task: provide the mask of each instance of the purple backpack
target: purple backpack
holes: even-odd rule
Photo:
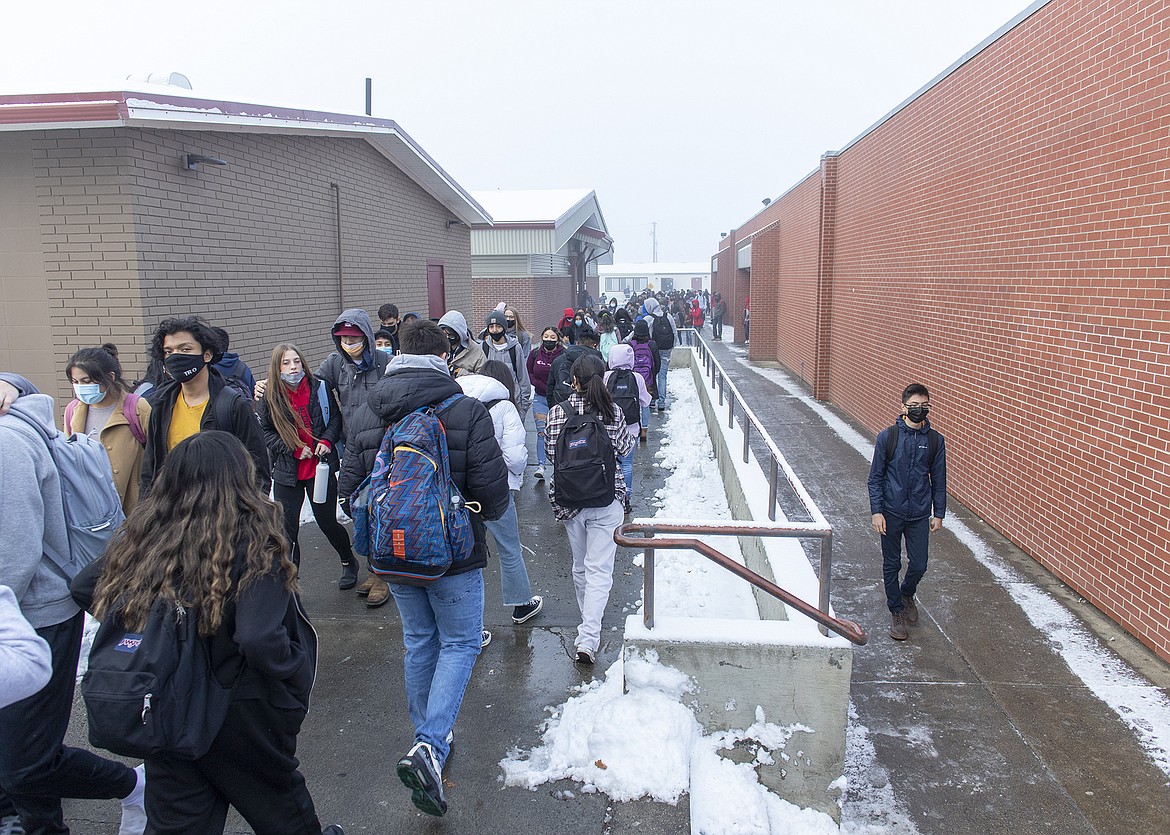
[[[634,356],[633,367],[643,378],[649,390],[653,389],[653,353],[649,342],[639,342],[632,339],[629,344],[633,350]]]

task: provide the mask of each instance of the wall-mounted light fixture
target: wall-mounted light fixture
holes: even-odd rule
[[[721,240],[727,237],[729,233],[725,232],[721,232],[720,235]]]
[[[198,170],[199,164],[208,164],[220,166],[225,166],[228,164],[225,160],[201,154],[185,154],[183,157],[183,165],[186,170]]]
[[[766,207],[772,202],[771,198],[765,198],[760,202]]]
[[[446,227],[448,230],[455,226],[467,226],[466,222],[456,219],[448,219],[446,222]]]

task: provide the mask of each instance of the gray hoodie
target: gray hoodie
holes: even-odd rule
[[[348,439],[348,427],[358,409],[366,402],[369,392],[382,377],[389,362],[389,357],[374,348],[373,331],[368,313],[364,309],[352,308],[342,312],[335,321],[331,333],[336,350],[322,362],[317,372],[318,377],[327,381],[337,392],[343,419],[343,438]],[[342,350],[340,337],[336,333],[337,329],[347,323],[357,326],[364,336],[366,344],[361,358],[356,362]]]
[[[527,357],[516,336],[505,332],[504,342],[498,344],[493,341],[490,334],[486,333],[481,346],[487,360],[498,360],[511,369],[517,384],[518,398],[517,406],[522,422],[531,407],[532,397],[532,388],[526,363]],[[489,323],[494,319],[506,329],[506,321],[502,313],[494,312],[489,315]]]
[[[471,340],[471,334],[465,318],[462,313],[456,310],[450,310],[439,321],[438,325],[449,327],[459,336],[461,349],[456,357],[449,358],[452,376],[458,376],[463,373],[478,373],[487,359],[481,347]]]
[[[69,542],[63,511],[60,479],[47,447],[35,430],[11,413],[0,418],[0,530],[0,584],[11,587],[26,619],[37,629],[65,622],[80,611],[70,596],[65,574],[43,553],[46,542],[59,553],[69,554]],[[54,430],[54,403],[48,395],[30,394],[19,399],[12,407],[43,424],[51,434]]]

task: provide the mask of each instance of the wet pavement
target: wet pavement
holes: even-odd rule
[[[854,655],[852,700],[877,757],[852,779],[878,795],[888,792],[921,833],[1128,833],[1156,835],[1170,832],[1170,787],[1126,725],[1077,678],[990,572],[946,529],[932,537],[930,568],[918,595],[922,618],[905,643],[888,639],[877,536],[870,530],[866,486],[868,464],[798,398],[743,366],[729,343],[715,344],[715,351],[835,529],[833,584],[836,613],[859,622],[872,636]],[[370,610],[353,593],[336,590],[337,560],[314,524],[302,527],[304,601],[322,639],[314,706],[299,738],[302,766],[323,823],[340,823],[348,833],[689,833],[687,799],[675,807],[650,802],[614,803],[569,782],[529,790],[503,787],[498,761],[513,748],[537,745],[547,707],[562,704],[580,684],[600,675],[620,653],[622,621],[640,597],[641,575],[620,548],[601,652],[593,671],[574,665],[570,655],[578,619],[564,528],[552,518],[542,486],[528,475],[518,505],[529,573],[546,609],[530,623],[515,627],[500,600],[500,581],[494,559],[487,570],[485,625],[494,636],[478,662],[456,726],[454,750],[445,772],[450,812],[441,820],[417,813],[392,768],[412,741],[403,688],[400,626],[394,603]],[[1170,668],[952,500],[948,513],[965,521],[1006,563],[1064,603],[1111,648],[1165,693],[1170,692]],[[76,833],[116,833],[117,802],[66,801],[66,815]],[[640,487],[634,515],[653,515],[646,498],[661,482],[654,469],[654,432],[635,462]],[[844,819],[856,825],[874,803],[849,792]],[[84,741],[84,712],[76,709],[69,739]],[[228,832],[250,832],[242,820],[232,817]]]

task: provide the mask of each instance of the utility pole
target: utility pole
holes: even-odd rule
[[[656,222],[652,222],[652,228],[651,232],[652,242],[652,262],[657,264],[658,250],[658,246],[656,230],[657,224]]]
[[[365,80],[365,96],[366,100],[365,105],[365,112],[367,116],[372,116],[372,78],[368,77]]]

